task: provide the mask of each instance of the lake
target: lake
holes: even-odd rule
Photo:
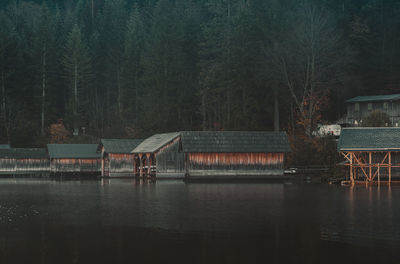
[[[132,180],[64,181],[33,179],[0,179],[0,263],[339,263],[398,263],[400,243],[400,186],[355,187],[296,182],[274,183],[187,183],[179,181],[159,181],[155,183],[145,183]]]

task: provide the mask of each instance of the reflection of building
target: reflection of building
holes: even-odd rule
[[[347,114],[345,122],[351,125],[356,125],[354,126],[362,125],[363,120],[374,110],[379,110],[385,113],[389,116],[391,123],[387,126],[398,126],[400,123],[400,94],[394,94],[390,95],[364,96],[358,96],[350,99],[346,101],[347,107]]]

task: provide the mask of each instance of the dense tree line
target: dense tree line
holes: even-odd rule
[[[400,1],[384,0],[203,0],[104,0],[44,1],[2,1],[0,8],[0,134],[2,142],[11,142],[15,145],[36,145],[46,142],[51,124],[63,122],[68,131],[82,133],[82,127],[89,135],[111,137],[145,136],[155,132],[181,130],[257,130],[292,129],[300,125],[309,135],[315,122],[334,121],[344,113],[343,101],[349,97],[360,94],[394,93],[399,89],[400,51]]]

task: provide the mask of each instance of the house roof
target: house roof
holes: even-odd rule
[[[47,150],[44,148],[11,148],[9,149],[0,149],[0,158],[7,158],[26,159],[37,159],[48,158]]]
[[[400,151],[400,128],[390,127],[379,128],[373,127],[375,128],[362,127],[364,128],[343,128],[339,140],[338,147],[338,151]]]
[[[367,102],[390,101],[399,100],[400,100],[400,94],[392,94],[390,95],[383,95],[365,96],[359,96],[349,99],[344,102],[348,103]]]
[[[174,132],[170,133],[156,134],[146,139],[133,150],[132,153],[153,153],[157,151],[165,145],[172,141],[180,135],[180,133],[178,132]]]
[[[181,133],[182,148],[184,152],[222,152],[226,153],[237,152],[256,152],[254,153],[271,152],[278,153],[291,151],[287,136],[285,132],[259,132],[237,131],[224,131],[220,132],[212,131],[186,131]]]
[[[143,143],[143,139],[102,139],[101,142],[102,143],[98,146],[104,146],[104,151],[108,153],[117,153],[126,154],[131,153],[142,141]]]
[[[98,144],[48,144],[47,147],[50,158],[100,158],[101,154],[96,152]]]

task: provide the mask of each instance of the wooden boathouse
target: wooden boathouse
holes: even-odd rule
[[[187,131],[181,133],[181,150],[184,154],[184,166],[185,174],[187,179],[214,179],[225,178],[236,179],[265,178],[283,175],[284,167],[285,153],[290,152],[290,148],[287,136],[285,132],[259,132],[237,131]]]
[[[131,152],[144,140],[140,139],[102,139],[98,147],[97,151],[101,153],[101,177],[118,177],[135,176],[134,172],[135,168],[134,163],[134,157],[135,155]]]
[[[338,145],[338,150],[344,157],[346,161],[345,165],[349,168],[348,172],[349,181],[353,183],[361,181],[367,182],[379,182],[383,181],[391,183],[394,177],[400,177],[400,128],[396,127],[363,127],[361,128],[344,128],[341,133]]]
[[[45,148],[0,148],[0,174],[4,174],[13,175],[20,174],[35,175],[39,174],[41,175],[49,173],[50,169],[49,157]]]
[[[52,174],[91,174],[96,175],[100,174],[101,168],[101,154],[97,152],[98,144],[48,144],[47,147],[50,160],[50,168]]]
[[[143,141],[139,146],[134,149],[136,170],[141,176],[150,174],[153,172],[157,178],[166,178],[173,177],[191,179],[243,178],[244,179],[276,176],[283,175],[285,153],[290,152],[290,147],[286,133],[282,132],[245,132],[233,131],[229,132],[223,131],[186,131],[174,133],[158,134]]]
[[[183,178],[184,172],[183,153],[179,150],[180,142],[180,132],[173,132],[171,133],[156,134],[146,139],[133,150],[132,152],[135,156],[134,170],[136,175],[140,177],[146,177],[155,176],[158,178]]]

